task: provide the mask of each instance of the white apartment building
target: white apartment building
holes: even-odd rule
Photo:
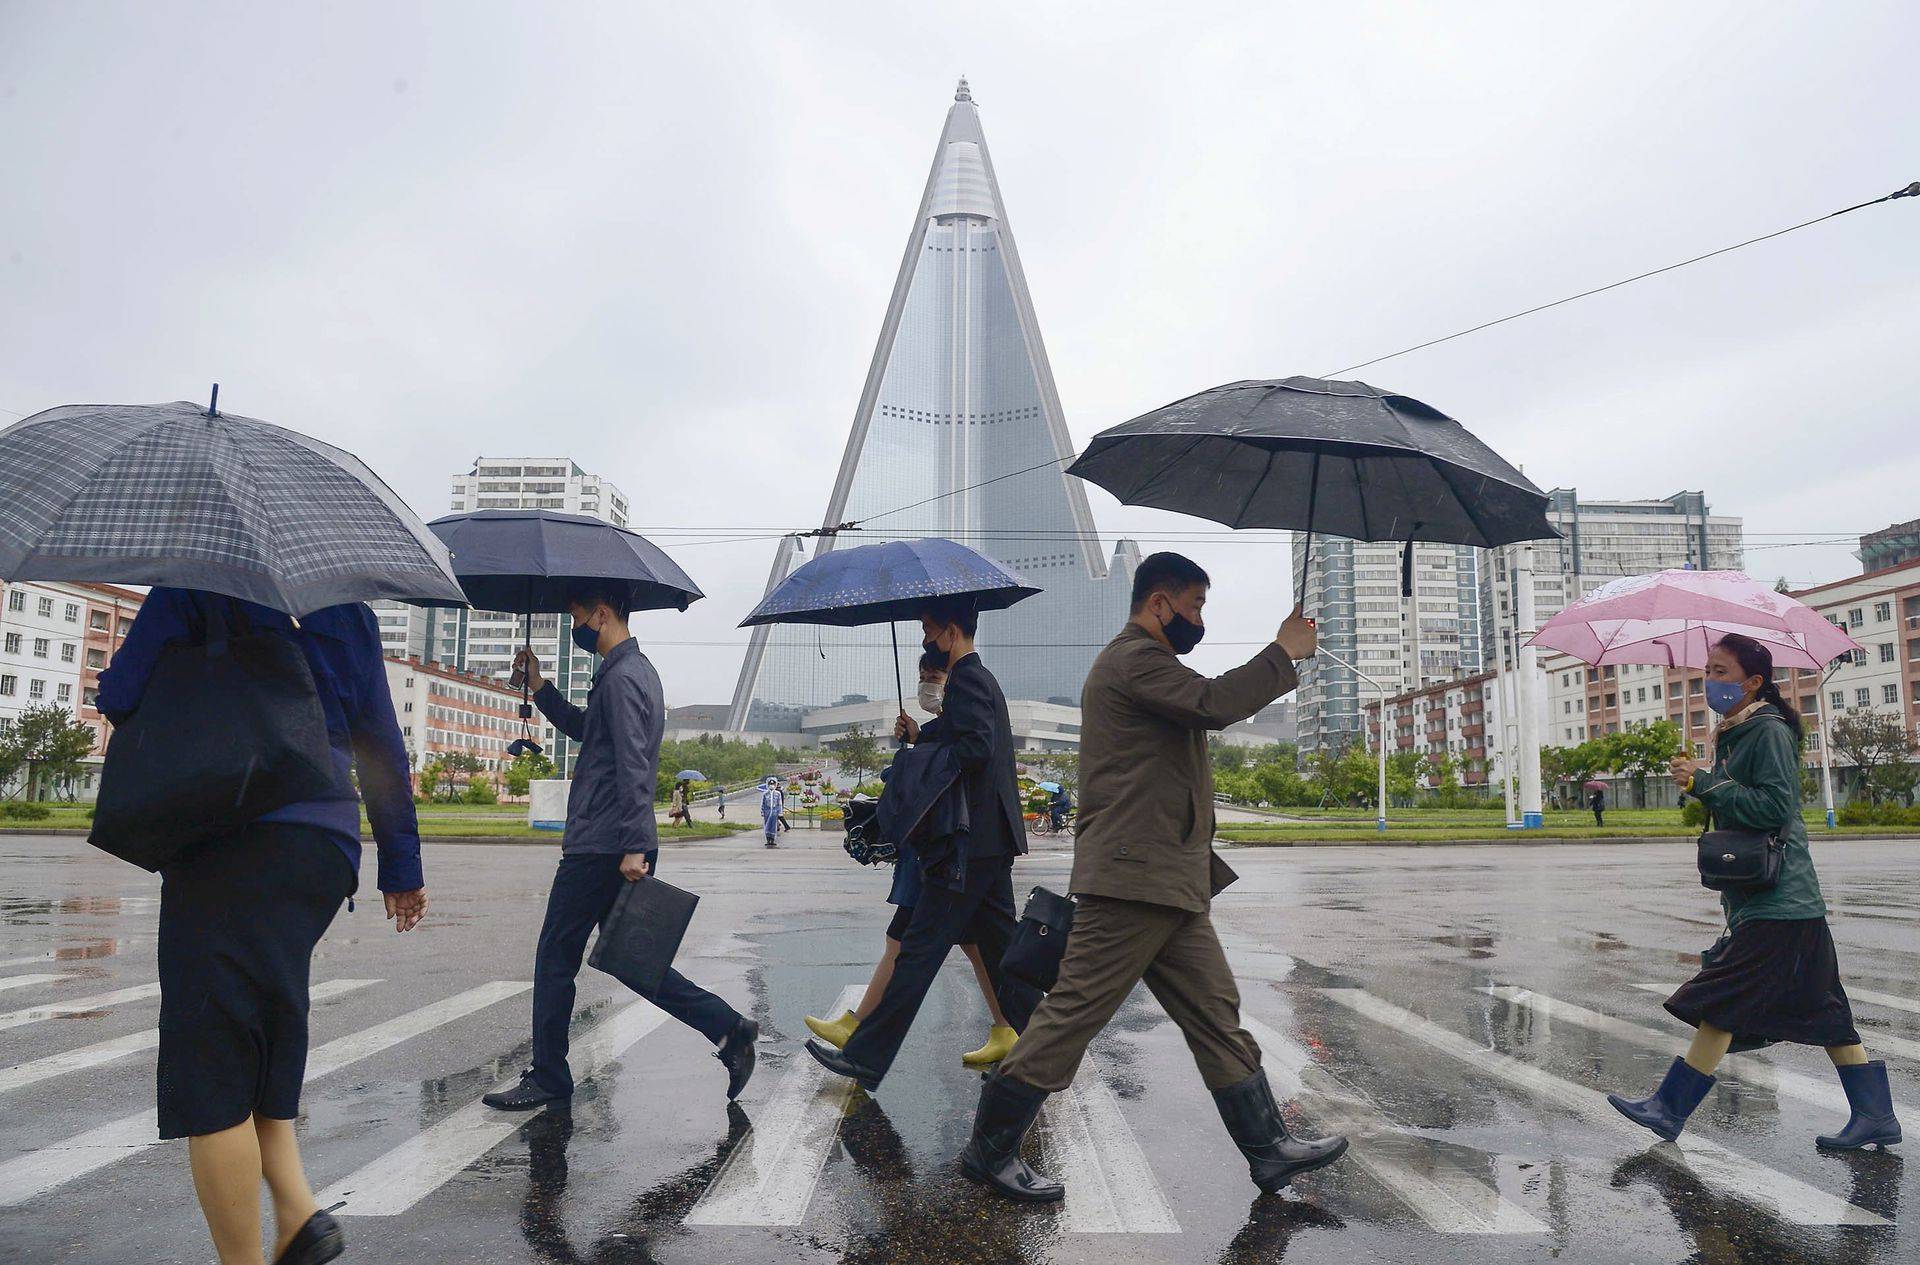
[[[526,735],[517,713],[520,695],[502,683],[417,659],[387,659],[385,669],[395,711],[416,775],[421,767],[449,753],[464,753],[478,758],[484,769],[495,774],[513,762],[506,749],[514,740]],[[551,726],[537,713],[531,723],[531,737],[551,754],[555,735]]]
[[[1319,655],[1302,664],[1296,715],[1299,745],[1306,754],[1359,739],[1364,703],[1378,698],[1381,684],[1394,694],[1480,670],[1483,658],[1478,551],[1470,548],[1422,543],[1415,546],[1414,600],[1403,596],[1403,545],[1316,538],[1306,586],[1305,610],[1318,621],[1320,644],[1353,668]],[[1305,565],[1303,538],[1296,533],[1293,545],[1294,575]]]
[[[29,709],[49,705],[60,705],[78,717],[87,637],[87,614],[94,595],[83,585],[52,582],[27,581],[0,586],[0,724]]]
[[[1800,695],[1813,698],[1830,722],[1849,710],[1871,711],[1897,716],[1920,746],[1920,560],[1915,560],[1792,593],[1848,633],[1864,648],[1832,664],[1824,674],[1796,673]]]
[[[1403,692],[1386,700],[1389,752],[1412,751],[1432,761],[1449,754],[1457,762],[1463,786],[1497,784],[1504,770],[1511,766],[1518,746],[1518,704],[1511,696],[1516,683],[1510,674],[1504,679],[1489,671],[1430,683],[1417,690]],[[1364,704],[1368,750],[1378,753],[1381,705],[1377,698]]]

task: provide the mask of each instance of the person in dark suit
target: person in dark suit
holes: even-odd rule
[[[894,735],[910,743],[947,743],[960,767],[970,826],[961,855],[938,860],[922,858],[924,885],[904,932],[892,976],[878,1004],[838,1050],[818,1038],[807,1043],[808,1052],[825,1067],[873,1091],[884,1078],[943,962],[956,944],[976,943],[1009,1024],[1018,1032],[1038,1001],[1037,993],[1003,977],[999,965],[1016,927],[1011,871],[1014,859],[1028,851],[1015,770],[1015,747],[1004,694],[973,648],[979,616],[967,599],[937,599],[922,616],[923,648],[945,654],[949,673],[940,716],[921,727],[902,711]]]

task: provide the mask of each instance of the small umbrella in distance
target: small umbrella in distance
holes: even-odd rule
[[[1067,472],[1101,486],[1123,502],[1190,514],[1234,527],[1305,531],[1309,557],[1315,532],[1367,541],[1424,541],[1486,547],[1559,536],[1545,516],[1547,497],[1523,475],[1449,416],[1418,400],[1361,383],[1295,377],[1221,385],[1154,410],[1097,434]],[[1410,583],[1411,549],[1403,565],[1403,589]]]
[[[776,584],[739,626],[779,623],[805,623],[847,627],[887,622],[893,641],[897,697],[905,710],[894,621],[917,618],[932,598],[970,596],[977,611],[1004,609],[1041,591],[993,559],[945,538],[934,537],[863,545],[821,553]]]
[[[535,613],[567,613],[569,593],[581,582],[599,581],[627,587],[630,609],[684,609],[704,595],[684,571],[645,537],[593,517],[542,510],[483,510],[445,516],[427,525],[453,554],[453,571],[468,600],[479,609],[522,614],[524,643],[531,648],[531,616]],[[524,726],[533,713],[524,676],[517,682],[524,693],[519,710]],[[523,735],[512,754],[539,751],[539,746]]]
[[[683,769],[674,775],[674,781],[703,781],[707,780],[704,774],[700,771],[692,769]]]
[[[395,493],[354,455],[296,432],[248,417],[218,412],[216,386],[211,404],[73,405],[44,410],[0,431],[0,579],[92,581],[199,589],[255,602],[298,618],[325,607],[355,601],[392,598],[423,605],[465,605],[445,548]]]

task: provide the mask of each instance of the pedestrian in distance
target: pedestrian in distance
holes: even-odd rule
[[[899,952],[922,888],[920,868],[910,849],[901,847],[894,863],[892,888],[887,900],[896,907],[884,934],[885,946],[859,1005],[830,1021],[809,1015],[803,1020],[816,1037],[840,1050],[862,1022],[877,1008],[893,975]],[[959,947],[968,958],[988,1008],[992,1026],[983,1046],[962,1054],[961,1061],[966,1067],[983,1068],[997,1063],[1013,1048],[1018,1036],[1001,1009],[992,979],[976,943],[962,943]],[[918,702],[921,709],[936,716],[942,712],[948,656],[937,650],[924,652],[920,660]],[[850,798],[851,792],[843,792],[843,798]]]
[[[716,783],[715,788],[716,808],[717,818],[724,823],[726,818],[727,790],[724,784]]]
[[[900,948],[878,1002],[839,1049],[819,1037],[806,1043],[808,1052],[826,1068],[874,1092],[887,1073],[948,952],[960,943],[976,944],[992,989],[999,997],[1006,1026],[1021,1031],[1036,999],[1030,988],[1005,978],[999,966],[1016,928],[1011,866],[1027,845],[1017,785],[1011,724],[1002,690],[973,647],[979,618],[970,598],[934,599],[922,615],[923,650],[944,657],[947,673],[940,714],[923,726],[901,711],[894,735],[908,744],[944,747],[958,771],[956,792],[963,797],[970,829],[952,855],[917,857],[922,884],[900,935]]]
[[[1716,1082],[1715,1069],[1727,1053],[1783,1042],[1824,1046],[1852,1110],[1840,1132],[1815,1138],[1823,1150],[1854,1150],[1901,1141],[1885,1062],[1868,1059],[1852,1018],[1801,811],[1800,753],[1802,720],[1774,683],[1772,653],[1763,643],[1730,633],[1709,652],[1705,685],[1707,704],[1722,717],[1714,732],[1712,766],[1704,769],[1688,754],[1672,760],[1672,777],[1683,792],[1704,805],[1716,829],[1764,832],[1783,846],[1777,882],[1769,887],[1720,893],[1728,931],[1703,957],[1702,969],[1667,999],[1665,1009],[1697,1030],[1685,1056],[1676,1058],[1653,1096],[1636,1101],[1611,1093],[1607,1100],[1625,1116],[1671,1142]]]
[[[539,661],[525,648],[516,653],[515,667],[524,670],[535,703],[556,729],[578,743],[560,857],[536,951],[533,997],[533,1063],[515,1087],[483,1097],[488,1106],[517,1112],[571,1099],[574,1085],[568,1061],[569,1030],[576,994],[575,982],[589,934],[606,919],[624,884],[657,872],[658,844],[655,816],[657,764],[665,713],[661,682],[628,628],[628,592],[622,585],[584,582],[569,597],[575,646],[600,657],[585,709],[570,703],[542,676]],[[726,1098],[736,1098],[754,1071],[759,1025],[670,967],[652,1003],[708,1038],[727,1073]]]
[[[1603,790],[1596,788],[1590,792],[1589,801],[1589,806],[1595,818],[1596,827],[1604,827],[1604,821],[1605,794]]]
[[[157,961],[161,996],[156,1081],[159,1137],[186,1137],[194,1187],[222,1265],[262,1262],[260,1190],[263,1179],[273,1202],[276,1263],[306,1265],[335,1259],[343,1249],[342,1231],[331,1215],[319,1209],[303,1169],[295,1132],[308,1050],[310,965],[314,947],[359,883],[361,810],[353,779],[356,774],[378,849],[378,881],[387,917],[401,933],[417,927],[427,908],[408,756],[388,691],[377,620],[364,603],[327,607],[296,621],[282,612],[204,591],[153,588],[100,681],[98,707],[112,723],[122,724],[139,708],[163,648],[170,643],[206,641],[210,612],[226,626],[287,638],[299,646],[316,686],[336,773],[332,793],[271,811],[231,834],[205,841],[162,869]]]
[[[669,821],[687,825],[691,824],[689,800],[689,782],[683,779],[676,782],[670,796]]]
[[[1093,1038],[1107,1025],[1137,983],[1143,982],[1182,1031],[1225,1124],[1261,1192],[1273,1193],[1298,1174],[1330,1164],[1347,1150],[1344,1137],[1305,1141],[1289,1134],[1261,1064],[1260,1047],[1240,1023],[1238,989],[1209,916],[1211,900],[1235,876],[1213,852],[1213,786],[1206,734],[1250,717],[1297,685],[1295,663],[1316,650],[1316,627],[1297,607],[1284,621],[1274,641],[1246,664],[1210,680],[1180,662],[1202,639],[1209,577],[1195,562],[1175,553],[1157,553],[1141,561],[1134,575],[1130,620],[1096,658],[1083,686],[1080,809],[1070,890],[1078,902],[1057,979],[1012,1052],[985,1082],[961,1167],[964,1175],[1018,1201],[1045,1202],[1064,1198],[1063,1185],[1029,1167],[1020,1156],[1021,1141],[1049,1095],[1068,1089]]]
[[[761,814],[766,848],[778,848],[776,836],[781,828],[784,803],[784,794],[777,777],[769,776],[763,785],[761,797]]]

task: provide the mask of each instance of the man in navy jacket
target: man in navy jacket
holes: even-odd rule
[[[1010,870],[1015,858],[1028,850],[1015,773],[1015,748],[1004,694],[973,648],[979,615],[965,599],[936,601],[922,617],[924,645],[947,655],[949,666],[941,715],[922,728],[902,712],[894,734],[910,743],[946,743],[960,767],[970,825],[962,853],[925,869],[924,887],[902,941],[892,977],[877,1008],[863,1020],[840,1051],[819,1040],[809,1040],[807,1051],[826,1068],[874,1090],[885,1076],[945,958],[956,944],[976,943],[1011,1027],[1022,1029],[1039,998],[1033,990],[1002,977],[999,965],[1017,924]]]
[[[533,1005],[533,1063],[516,1087],[484,1096],[487,1105],[504,1110],[527,1110],[572,1097],[573,1083],[567,1059],[576,978],[589,934],[606,918],[623,885],[654,871],[658,846],[654,812],[658,752],[663,732],[665,708],[659,676],[627,630],[627,596],[623,586],[584,584],[571,599],[574,644],[601,657],[585,710],[572,704],[540,676],[539,663],[523,648],[515,665],[525,671],[537,706],[558,730],[581,744],[570,787],[562,852],[536,953]],[[670,968],[653,1003],[707,1037],[728,1072],[728,1098],[736,1098],[753,1071],[758,1024]]]

